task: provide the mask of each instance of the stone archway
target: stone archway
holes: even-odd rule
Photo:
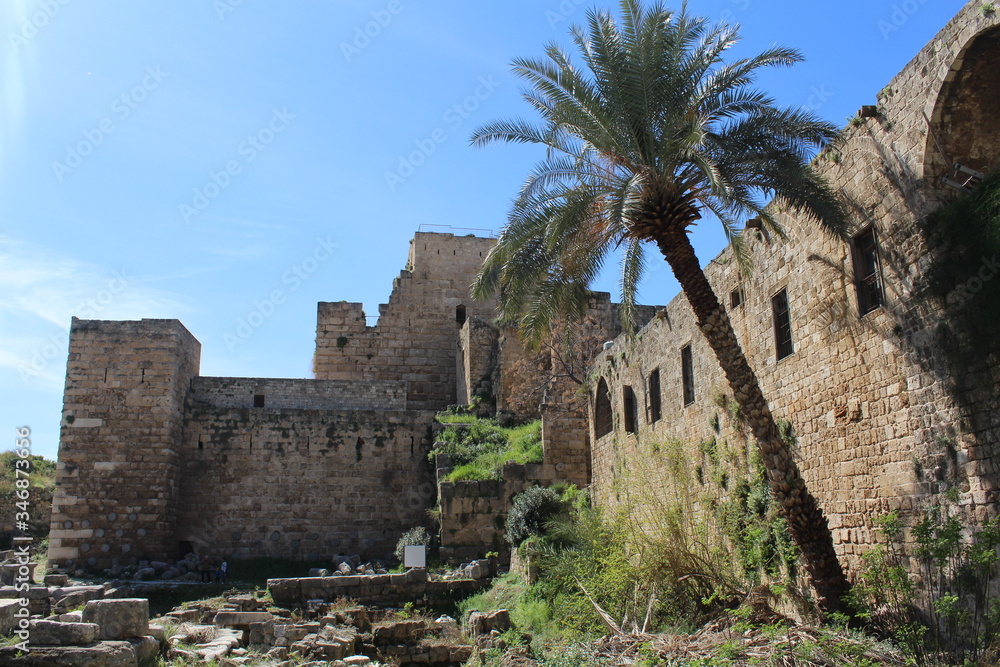
[[[942,86],[934,107],[924,160],[924,175],[928,184],[935,189],[952,189],[942,183],[942,178],[948,175],[954,163],[958,162],[978,172],[988,172],[1000,165],[1000,64],[1000,26],[994,26],[974,36],[958,54]]]

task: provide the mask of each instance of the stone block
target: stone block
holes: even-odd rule
[[[136,667],[138,663],[134,648],[128,642],[118,641],[103,641],[84,646],[33,647],[31,651],[18,657],[18,649],[14,646],[0,647],[0,664],[21,667]]]
[[[19,600],[13,599],[5,600],[0,598],[0,636],[6,636],[18,626],[18,620],[15,615],[20,606]]]
[[[147,599],[135,598],[127,599],[95,600],[87,603],[83,611],[83,621],[89,623],[95,623],[100,626],[99,638],[107,640],[112,639],[122,639],[143,637],[148,635],[149,617],[149,603]]]
[[[160,648],[159,640],[153,636],[146,636],[138,638],[131,638],[127,640],[134,652],[139,666],[154,664],[154,661],[159,654]]]
[[[90,644],[97,639],[99,628],[95,623],[71,623],[47,620],[31,620],[29,628],[29,641],[31,645],[48,646],[69,646]]]
[[[214,624],[218,627],[222,627],[235,628],[248,627],[253,623],[264,623],[270,621],[275,617],[268,612],[248,612],[226,611],[220,611],[215,615]]]

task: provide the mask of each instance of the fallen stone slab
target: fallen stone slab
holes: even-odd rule
[[[91,644],[98,638],[99,626],[92,623],[71,623],[48,620],[31,620],[29,627],[29,645],[34,646],[75,646]]]
[[[95,600],[88,602],[83,611],[83,622],[94,623],[100,626],[99,638],[107,640],[123,639],[148,636],[149,614],[149,603],[147,599],[139,598],[129,599]]]
[[[239,648],[240,642],[236,637],[230,636],[221,636],[203,644],[200,644],[195,647],[195,653],[202,659],[206,661],[219,660],[229,655],[232,650]]]
[[[247,627],[252,623],[263,623],[271,620],[274,618],[272,614],[267,612],[220,611],[215,615],[214,624],[218,627],[234,628],[241,627]]]
[[[134,649],[128,642],[116,641],[105,641],[82,646],[31,647],[30,653],[20,652],[16,646],[0,647],[0,665],[13,667],[137,667],[138,661]]]

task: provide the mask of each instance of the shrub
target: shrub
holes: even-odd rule
[[[545,531],[545,525],[563,512],[564,506],[558,493],[552,489],[533,486],[515,497],[507,518],[507,539],[515,548],[530,537],[536,535],[543,535]]]
[[[422,545],[429,548],[432,542],[432,537],[429,531],[423,526],[419,526],[406,531],[398,541],[394,553],[396,558],[402,561],[404,554],[404,547]]]
[[[443,431],[429,456],[432,461],[437,454],[448,454],[451,458],[453,469],[446,481],[478,481],[502,478],[503,465],[511,460],[517,463],[533,463],[542,461],[541,424],[537,420],[517,427],[505,428],[498,426],[494,420],[470,418],[469,423],[451,425]]]

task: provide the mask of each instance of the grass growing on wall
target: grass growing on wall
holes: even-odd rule
[[[438,418],[439,422],[461,418],[459,423],[453,422],[438,436],[438,440],[429,456],[432,461],[437,454],[447,454],[451,456],[453,469],[447,478],[450,482],[501,479],[503,465],[510,461],[522,464],[542,462],[541,422],[537,420],[519,426],[507,428],[498,426],[494,420],[466,415],[441,414]]]

